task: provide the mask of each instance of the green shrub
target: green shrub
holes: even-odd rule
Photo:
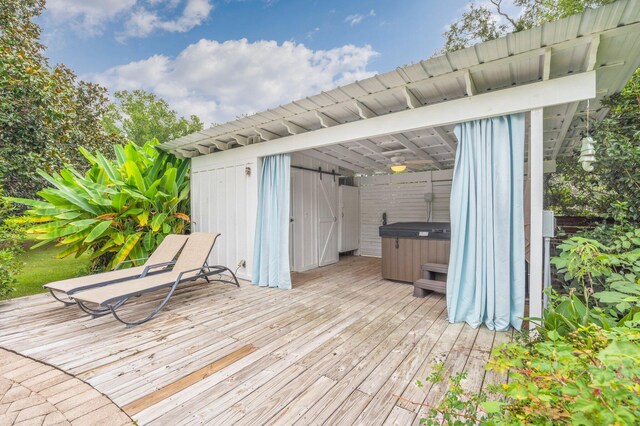
[[[52,185],[38,192],[44,201],[11,198],[12,201],[30,206],[22,220],[30,225],[28,231],[39,242],[32,248],[51,243],[66,247],[58,257],[73,255],[78,256],[89,251],[95,268],[105,267],[114,268],[120,261],[146,258],[169,233],[182,233],[189,224],[188,208],[189,188],[188,161],[179,160],[167,153],[156,150],[157,140],[140,147],[132,143],[114,146],[116,160],[111,161],[98,152],[93,154],[83,149],[79,149],[90,164],[90,169],[83,175],[70,167],[62,169],[59,173],[50,175],[40,170],[39,174]]]
[[[523,333],[516,342],[503,345],[493,351],[486,368],[502,373],[509,372],[509,383],[490,388],[497,396],[493,402],[485,392],[471,394],[464,391],[461,385],[465,373],[454,374],[449,380],[449,388],[441,401],[429,409],[422,423],[456,425],[519,425],[524,424],[547,425],[565,424],[584,425],[629,425],[640,424],[640,250],[640,229],[624,233],[606,245],[597,241],[579,237],[570,238],[560,246],[561,254],[552,260],[566,281],[568,294],[551,293],[536,338],[530,339]],[[446,374],[440,365],[427,380],[434,383],[443,381]]]
[[[502,388],[505,401],[502,412],[495,414],[496,424],[541,424],[627,425],[637,424],[640,417],[640,333],[635,329],[624,327],[606,331],[592,323],[571,332],[564,337],[557,333],[548,333],[547,338],[527,344],[508,344],[494,351],[488,367],[502,371],[509,370],[509,383]]]
[[[22,268],[22,262],[19,261],[18,256],[22,251],[22,244],[24,240],[24,231],[20,225],[11,217],[12,211],[11,203],[2,198],[2,189],[0,186],[0,298],[6,297],[10,292],[14,290],[16,282],[15,278]]]
[[[492,401],[486,392],[470,393],[463,390],[464,373],[458,373],[448,378],[449,386],[443,398],[437,405],[430,407],[421,422],[430,425],[554,425],[563,424],[586,425],[635,425],[640,419],[640,333],[637,328],[623,327],[608,331],[594,325],[589,325],[568,333],[566,337],[551,333],[548,339],[524,340],[503,345],[493,351],[486,369],[502,372],[509,371],[509,383],[491,386],[489,390],[499,397]],[[433,383],[443,382],[447,374],[440,363],[427,380]]]

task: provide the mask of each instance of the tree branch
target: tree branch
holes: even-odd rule
[[[513,27],[515,31],[519,31],[519,27],[516,21],[512,18],[505,12],[502,11],[501,6],[502,0],[490,0],[490,4],[491,3],[496,7],[497,13],[506,19]]]

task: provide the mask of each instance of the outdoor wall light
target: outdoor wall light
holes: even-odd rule
[[[582,168],[587,172],[592,172],[594,169],[592,163],[596,161],[594,145],[595,141],[589,136],[585,136],[582,140],[580,155],[578,162],[582,164]]]
[[[390,166],[390,167],[392,171],[397,173],[402,172],[406,170],[406,165],[402,164],[397,164],[399,165],[394,165]]]

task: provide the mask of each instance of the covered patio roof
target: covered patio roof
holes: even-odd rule
[[[392,117],[399,112],[424,108],[425,112],[434,110],[426,107],[491,93],[513,94],[512,88],[526,86],[534,92],[540,83],[596,72],[596,98],[590,101],[590,116],[592,120],[601,120],[608,111],[599,105],[603,98],[622,89],[640,62],[640,1],[622,0],[610,5],[477,45],[455,52],[425,60],[274,108],[229,122],[164,143],[160,147],[182,157],[189,158],[256,144],[267,144],[276,140],[382,116]],[[453,167],[456,143],[452,124],[379,135],[308,149],[304,153],[332,163],[350,172],[366,174],[386,172],[392,153],[397,152],[408,160],[426,160],[427,164],[416,169],[445,169]],[[544,107],[544,159],[549,160],[571,153],[586,127],[587,101],[577,101]],[[563,89],[563,84],[552,87]]]

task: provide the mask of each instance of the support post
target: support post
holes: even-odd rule
[[[542,247],[543,239],[542,235],[543,215],[543,165],[544,161],[543,150],[543,135],[544,129],[543,108],[531,109],[531,125],[529,149],[529,158],[531,187],[530,196],[530,252],[529,285],[529,317],[541,317],[543,311],[542,307],[543,285],[543,252]],[[529,327],[533,329],[534,325],[530,322]]]

